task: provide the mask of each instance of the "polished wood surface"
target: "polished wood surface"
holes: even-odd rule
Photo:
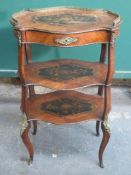
[[[101,84],[105,84],[107,73],[107,65],[102,63],[93,63],[84,61],[67,59],[57,59],[59,60],[55,60],[44,62],[27,64],[25,67],[25,82],[27,85],[30,84],[35,84],[58,90],[63,89],[71,89],[85,86],[89,86]]]
[[[110,131],[108,130],[107,129],[103,123],[102,121],[101,126],[101,127],[103,134],[103,136],[101,144],[99,150],[99,163],[101,168],[104,168],[103,159],[103,154],[107,144],[108,144],[110,137]]]
[[[100,63],[105,63],[106,59],[107,46],[108,45],[104,43],[104,44],[101,45],[101,50],[100,59]],[[98,95],[103,96],[104,86],[102,85],[101,84],[98,88]],[[96,124],[96,135],[99,136],[100,134],[99,129],[100,125],[100,121],[97,121]]]
[[[104,100],[102,97],[89,95],[74,91],[58,91],[54,92],[42,95],[37,95],[33,97],[28,99],[26,103],[27,103],[27,112],[28,120],[32,119],[37,120],[41,120],[52,123],[56,124],[73,123],[83,121],[85,120],[96,119],[102,120],[103,110],[104,104]],[[44,105],[43,109],[42,105]]]
[[[57,8],[37,9],[30,9],[23,11],[17,13],[13,15],[11,21],[15,28],[15,29],[19,29],[23,31],[26,30],[33,30],[46,32],[51,33],[60,33],[64,34],[71,33],[79,33],[92,31],[99,30],[111,30],[117,27],[120,23],[120,19],[119,15],[108,11],[100,10],[84,9],[69,7],[55,7]]]
[[[33,134],[36,134],[37,128],[37,120],[49,122],[56,124],[73,123],[88,120],[96,120],[96,129],[97,137],[99,134],[99,127],[100,123],[103,133],[103,138],[99,150],[99,161],[100,167],[103,167],[103,154],[110,137],[110,129],[108,125],[108,117],[111,107],[111,85],[114,72],[114,62],[115,40],[119,34],[119,28],[121,21],[120,15],[108,11],[100,10],[83,9],[70,7],[58,7],[60,8],[37,9],[31,9],[14,14],[11,19],[14,29],[14,33],[19,42],[18,53],[18,61],[19,75],[21,80],[22,88],[21,109],[24,114],[26,114],[24,125],[21,136],[23,141],[27,148],[31,161],[33,160],[34,150],[28,135],[31,124],[33,125]],[[73,47],[99,43],[102,45],[99,62],[94,63],[86,61],[82,61],[77,59],[59,59],[43,62],[32,62],[31,45],[33,43],[59,47]],[[97,95],[89,95],[75,91],[75,88],[90,86],[94,86],[95,84],[98,88],[98,92]],[[34,87],[35,85],[39,85],[53,89],[56,91],[46,94],[36,94]]]
[[[111,36],[111,32],[109,31],[104,31],[100,30],[102,31],[94,31],[86,33],[72,34],[54,34],[44,33],[36,31],[31,31],[25,32],[25,35],[22,42],[25,43],[35,43],[42,44],[50,46],[65,47],[71,47],[91,44],[100,43],[106,43],[110,40]],[[56,41],[60,40],[69,39],[67,38],[71,38],[76,40],[74,42],[66,43],[59,43]]]

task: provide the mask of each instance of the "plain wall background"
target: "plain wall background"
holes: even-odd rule
[[[13,34],[13,30],[10,22],[10,18],[12,14],[18,11],[29,8],[40,8],[56,6],[72,6],[90,8],[103,8],[107,10],[111,10],[121,15],[123,22],[121,26],[119,39],[118,37],[116,41],[115,66],[115,71],[121,71],[121,74],[116,73],[115,76],[117,78],[131,78],[131,56],[130,52],[131,48],[131,39],[130,35],[131,23],[130,15],[131,10],[129,1],[117,0],[116,1],[112,0],[68,0],[21,0],[0,0],[0,76],[17,76],[16,72],[17,68],[17,41]],[[50,47],[39,45],[33,47],[33,56],[36,62],[37,61],[59,58],[77,58],[85,60],[89,60],[93,61],[98,60],[99,56],[100,46],[98,45],[87,46],[76,48],[61,49],[54,47]]]

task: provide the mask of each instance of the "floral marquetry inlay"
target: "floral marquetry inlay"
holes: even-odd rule
[[[73,79],[86,76],[92,76],[93,74],[93,69],[91,68],[86,68],[81,66],[75,65],[65,64],[63,65],[51,67],[42,68],[39,70],[39,74],[41,77],[45,77],[50,79],[59,81],[60,80],[66,80]]]
[[[72,24],[81,23],[89,23],[96,22],[96,17],[92,15],[86,15],[70,14],[56,14],[58,15],[42,16],[34,16],[32,17],[32,21],[36,23],[37,22],[42,23],[46,23],[54,25]]]
[[[66,98],[62,98],[60,99],[56,99],[56,100],[44,103],[41,104],[41,110],[45,112],[50,113],[61,116],[61,117],[63,116],[77,114],[83,112],[87,112],[92,110],[91,104],[86,101],[85,101],[81,99],[74,99]]]

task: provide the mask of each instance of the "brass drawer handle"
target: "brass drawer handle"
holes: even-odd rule
[[[78,39],[77,38],[65,37],[64,38],[56,39],[55,42],[59,44],[66,45],[76,42]]]

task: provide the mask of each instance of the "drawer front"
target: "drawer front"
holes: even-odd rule
[[[51,46],[66,47],[70,47],[86,45],[96,43],[105,43],[110,41],[111,32],[107,31],[98,31],[85,33],[77,34],[52,34],[40,32],[34,31],[26,31],[25,36],[22,42],[33,43],[37,43]]]

